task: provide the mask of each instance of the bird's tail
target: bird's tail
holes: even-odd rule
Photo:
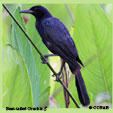
[[[86,106],[90,104],[89,96],[88,95],[84,81],[81,74],[80,69],[81,68],[79,64],[77,62],[73,62],[73,64],[71,63],[69,63],[69,65],[70,69],[75,76],[75,84],[77,88],[78,96],[80,101],[83,106]],[[74,66],[72,65],[74,64]]]
[[[78,94],[79,99],[82,105],[85,106],[89,105],[90,103],[89,97],[86,89],[85,84],[80,71],[79,71],[77,75],[75,75],[75,80],[76,82],[75,83],[77,88]]]

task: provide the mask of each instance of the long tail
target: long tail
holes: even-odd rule
[[[76,80],[75,84],[77,88],[78,94],[79,99],[82,105],[85,106],[89,105],[90,103],[89,97],[87,92],[85,84],[81,74],[80,69],[81,68],[79,64],[77,62],[73,61],[74,62],[68,62],[70,69],[75,76],[75,82]]]
[[[79,99],[82,105],[85,106],[89,105],[90,103],[89,97],[86,89],[85,84],[80,71],[79,71],[77,75],[75,75],[75,79],[76,83],[75,83],[77,88],[78,94]]]

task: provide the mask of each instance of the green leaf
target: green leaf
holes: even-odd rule
[[[19,51],[18,51],[12,47],[8,45],[7,46],[3,46],[3,50],[2,63],[3,69],[2,73],[3,81],[2,83],[3,87],[3,94],[2,92],[3,100],[3,107],[33,107],[33,100],[31,86],[28,73],[25,62],[22,56]]]
[[[44,64],[46,65],[42,64],[42,62],[39,55],[37,53],[35,49],[34,48],[33,46],[32,49],[35,61],[36,66],[39,74],[40,80],[40,104],[38,105],[42,106],[46,103],[47,104],[49,99],[50,89],[50,70],[46,64]],[[29,35],[30,36],[32,40],[40,51],[42,52],[40,53],[47,54],[49,53],[47,48],[43,43],[40,36],[39,35],[35,27],[35,19],[31,14],[30,16],[31,18],[29,20],[26,26],[26,30]]]
[[[39,102],[40,90],[40,80],[39,75],[35,62],[34,56],[32,50],[31,45],[23,33],[20,29],[13,20],[12,25],[12,32],[13,34],[12,39],[12,43],[13,47],[14,47],[18,49],[22,55],[25,61],[28,71],[30,78],[31,85],[32,87],[33,99],[33,103],[34,107],[35,107],[39,106]],[[17,7],[14,13],[14,15],[15,17],[22,26],[25,30],[25,28],[22,17],[21,16],[19,12],[20,11],[20,7]]]
[[[85,68],[83,68],[82,73],[82,75],[86,84],[86,85],[89,95],[92,95],[93,102],[94,102],[96,97],[99,93],[106,92],[109,96],[112,91],[112,68],[111,70],[112,64],[112,25],[110,21],[103,11],[99,5],[77,5],[75,14],[76,20],[75,27],[76,27],[74,35],[74,38],[79,55],[82,61],[85,65]]]

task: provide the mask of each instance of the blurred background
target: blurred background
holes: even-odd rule
[[[53,16],[61,20],[65,25],[68,29],[71,35],[75,42],[80,58],[85,66],[85,67],[81,69],[82,75],[84,79],[90,99],[90,105],[106,105],[111,107],[112,101],[112,29],[111,16],[112,4],[68,4],[38,4],[36,5],[41,5],[47,8],[52,15]],[[65,92],[61,85],[54,81],[56,77],[51,77],[52,73],[49,68],[45,65],[41,63],[40,56],[26,38],[22,31],[18,27],[12,19],[3,7],[3,34],[2,39],[3,45],[2,43],[3,49],[2,61],[3,67],[3,82],[2,84],[3,90],[2,94],[3,98],[3,107],[9,106],[10,107],[29,107],[27,106],[35,107],[39,106],[44,107],[46,106],[52,108],[66,108],[64,107],[74,108],[76,107],[71,99],[68,98],[68,106],[66,106]],[[28,34],[35,44],[44,55],[50,53],[42,42],[40,37],[35,27],[35,19],[32,15],[22,14],[22,16],[19,12],[20,10],[27,9],[35,5],[35,4],[6,4],[11,13],[13,14],[20,24]],[[82,107],[79,101],[75,85],[75,80],[67,65],[66,66],[66,70],[63,71],[67,73],[68,81],[68,88],[81,107]],[[59,57],[48,58],[52,67],[53,67],[57,73],[60,67],[60,62],[61,62]],[[65,73],[63,79],[66,79]]]

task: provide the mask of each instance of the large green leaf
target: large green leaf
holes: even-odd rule
[[[50,69],[46,66],[48,65],[44,64],[46,65],[42,64],[42,62],[39,55],[38,55],[36,51],[32,46],[32,49],[35,61],[36,66],[39,74],[40,80],[40,104],[38,105],[42,106],[48,103],[45,103],[49,100],[50,88],[50,80],[49,82],[50,78]],[[47,49],[43,43],[40,36],[39,35],[35,27],[35,18],[31,15],[30,15],[31,17],[28,22],[26,26],[26,30],[29,35],[33,41],[40,51],[44,54],[48,54],[48,50]]]
[[[94,100],[96,95],[102,92],[104,92],[108,93],[108,96],[111,93],[112,89],[112,68],[111,70],[112,64],[112,57],[111,59],[112,53],[112,25],[110,21],[103,11],[100,7],[99,5],[78,5],[76,9],[76,21],[75,28],[76,26],[74,37],[77,48],[80,56],[83,62],[86,66],[85,67],[82,71],[83,76],[85,80],[87,88],[88,88],[89,94],[91,93]]]
[[[35,107],[38,106],[39,106],[39,102],[40,90],[40,80],[38,71],[36,66],[35,61],[32,50],[31,45],[23,33],[20,29],[13,20],[12,25],[12,32],[13,34],[12,39],[12,43],[13,47],[17,48],[19,50],[23,57],[25,61],[28,71],[30,77],[31,87],[32,85],[33,99],[33,103]],[[17,7],[14,13],[14,15],[15,17],[25,30],[25,27],[23,23],[23,20],[19,12],[20,11],[20,7]]]
[[[75,17],[76,21],[74,31],[74,35],[72,36],[75,42],[80,58],[84,64],[86,66],[81,70],[87,89],[87,90],[91,100],[91,104],[96,104],[93,102],[95,102],[97,95],[103,93],[107,93],[107,95],[111,95],[112,89],[112,69],[111,71],[112,63],[111,59],[112,52],[111,48],[112,42],[112,33],[111,31],[112,25],[110,21],[102,10],[99,5],[77,5],[76,8],[75,13]],[[75,85],[75,80],[73,75],[71,81],[70,79],[69,88],[70,92],[72,93],[75,98],[79,103],[80,104],[77,94],[77,91]],[[58,90],[59,92],[55,98],[56,99],[59,104],[60,102],[61,107],[64,107],[65,103],[64,104],[63,92],[60,91],[63,91],[59,88],[61,90]],[[70,98],[70,107],[75,107],[75,106]],[[112,101],[109,98],[108,102]]]
[[[33,100],[31,86],[28,73],[28,70],[27,70],[25,62],[19,51],[18,51],[10,46],[7,45],[3,47],[2,65],[3,66],[2,70],[3,68],[2,74],[3,80],[2,84],[3,86],[3,90],[2,94],[3,98],[3,107],[33,107]]]

